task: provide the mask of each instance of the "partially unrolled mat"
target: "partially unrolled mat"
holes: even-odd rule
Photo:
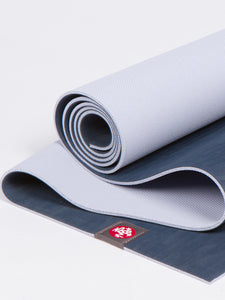
[[[68,224],[122,248],[136,252],[197,276],[210,282],[225,272],[225,228],[223,224],[225,216],[225,30],[215,34],[176,49],[123,70],[64,94],[59,100],[56,106],[55,117],[56,128],[60,139],[39,153],[23,162],[5,174],[2,180],[2,192],[12,202]]]

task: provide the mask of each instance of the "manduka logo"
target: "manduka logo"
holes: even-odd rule
[[[113,224],[102,229],[96,233],[95,232],[95,237],[99,239],[109,243],[115,246],[122,248],[128,243],[133,240],[148,232],[149,231],[145,228],[141,227],[126,221],[122,220],[119,221]]]
[[[109,233],[112,237],[121,239],[125,239],[130,238],[135,236],[136,232],[134,228],[126,226],[118,226],[111,228],[109,231]]]

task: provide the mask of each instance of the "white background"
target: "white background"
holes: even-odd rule
[[[111,1],[97,0],[40,0],[36,1],[20,0],[0,0],[0,176],[7,170],[57,139],[53,118],[54,105],[58,97],[66,91],[178,46],[225,28],[225,0],[187,0],[140,0],[136,1],[118,0]],[[61,224],[0,201],[0,300],[114,299],[213,299],[225,299],[225,277],[210,285],[168,268],[116,248],[87,236]]]

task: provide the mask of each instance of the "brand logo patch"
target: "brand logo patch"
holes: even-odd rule
[[[136,232],[134,228],[126,226],[118,226],[111,228],[109,231],[110,235],[114,237],[114,238],[125,239],[130,238],[134,236],[135,236]]]
[[[131,223],[126,221],[121,220],[95,233],[95,237],[99,239],[121,248],[124,248],[125,244],[139,237],[147,232],[148,230],[144,228]]]

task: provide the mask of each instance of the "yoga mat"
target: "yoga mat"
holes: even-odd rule
[[[48,147],[15,167],[3,176],[1,185],[4,196],[14,203],[65,223],[121,248],[151,258],[208,281],[212,281],[225,272],[225,234],[224,230],[225,206],[224,195],[225,179],[225,30],[155,57],[66,93],[57,102],[55,112],[55,121],[59,139]]]

